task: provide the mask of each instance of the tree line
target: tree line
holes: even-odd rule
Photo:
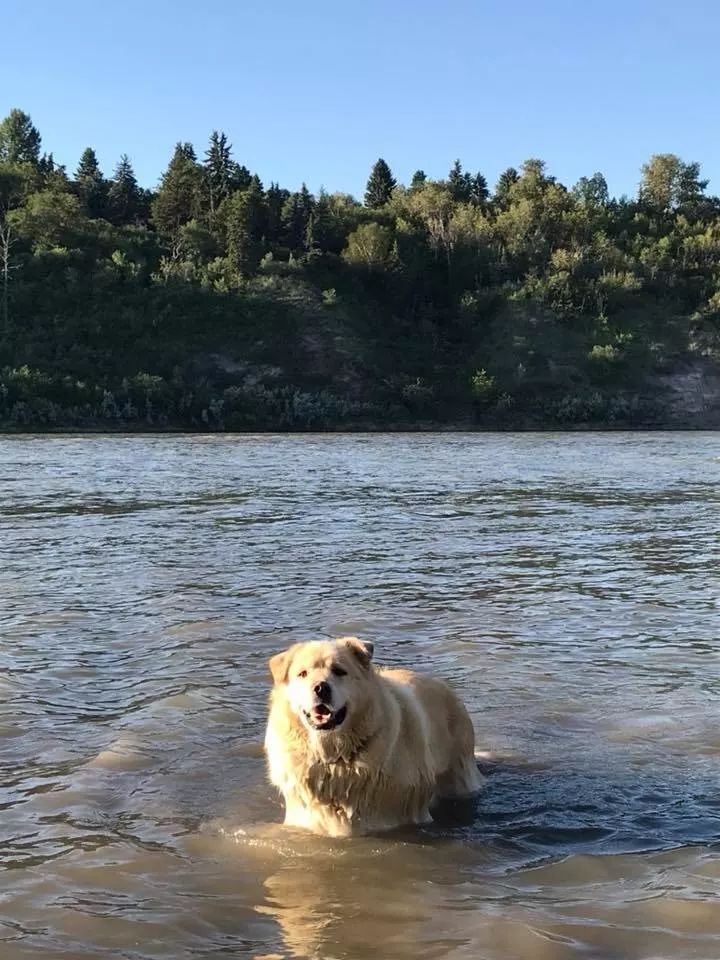
[[[226,133],[214,131],[200,156],[190,142],[178,142],[155,191],[140,187],[127,154],[106,178],[91,146],[82,153],[72,174],[42,149],[41,135],[27,114],[15,108],[0,124],[0,422],[11,427],[151,426],[208,429],[291,429],[445,422],[498,426],[663,423],[673,420],[668,377],[688,363],[716,364],[720,353],[720,199],[709,194],[698,163],[659,153],[642,166],[637,196],[611,197],[604,176],[596,171],[569,187],[559,182],[538,158],[505,170],[492,190],[481,172],[470,172],[456,159],[443,179],[431,179],[419,168],[407,186],[399,183],[383,158],[373,165],[362,202],[349,194],[292,190],[268,183],[236,159]]]

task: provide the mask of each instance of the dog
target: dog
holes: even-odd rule
[[[441,798],[472,798],[481,789],[482,781],[474,756],[474,730],[467,710],[445,682],[403,669],[378,669],[372,664],[373,644],[350,636],[333,641],[317,641],[296,644],[268,661],[273,681],[265,745],[270,780],[285,798],[285,825],[333,837],[363,835],[431,821],[431,806]]]

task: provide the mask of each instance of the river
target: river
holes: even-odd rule
[[[278,436],[10,437],[0,439],[0,956],[5,960],[301,957],[328,960],[531,960],[720,958],[720,434],[595,434]],[[375,641],[377,662],[415,667],[451,680],[471,711],[488,777],[474,815],[382,837],[333,841],[284,830],[281,804],[267,783],[260,753],[269,684],[267,657],[295,640],[352,633]]]

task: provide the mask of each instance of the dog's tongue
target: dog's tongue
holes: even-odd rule
[[[333,714],[329,707],[323,704],[319,704],[313,707],[313,713],[316,719],[324,720],[328,718]]]

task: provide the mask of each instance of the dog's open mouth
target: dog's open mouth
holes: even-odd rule
[[[309,711],[304,711],[306,717],[309,723],[317,730],[327,731],[335,729],[341,725],[345,719],[347,714],[347,708],[344,706],[335,712],[327,704],[317,704]]]

